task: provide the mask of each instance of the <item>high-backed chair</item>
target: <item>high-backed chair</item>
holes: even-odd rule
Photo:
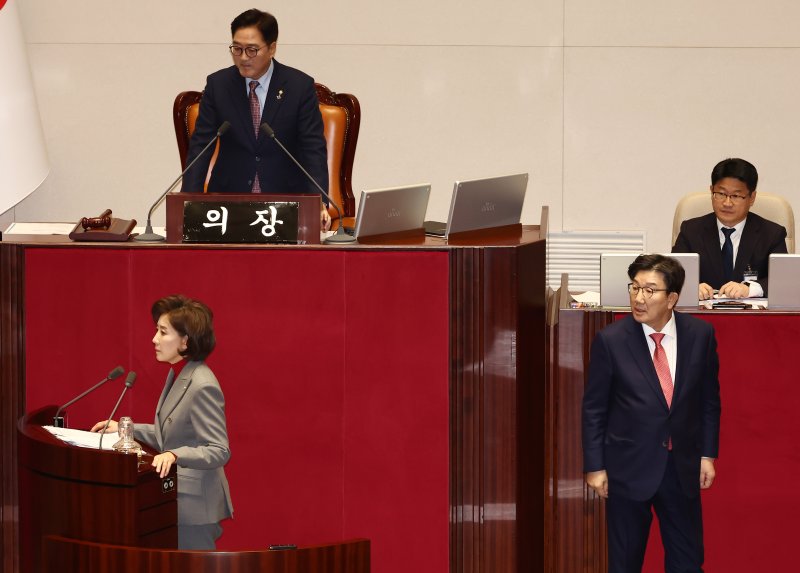
[[[325,86],[319,83],[315,84],[324,126],[324,130],[327,148],[329,179],[329,194],[342,208],[345,226],[352,227],[355,222],[355,201],[352,185],[352,173],[355,153],[360,126],[361,113],[358,99],[352,94],[335,93]],[[180,92],[175,99],[173,107],[173,118],[181,165],[185,166],[189,143],[199,111],[199,104],[203,93],[195,91]],[[332,229],[338,228],[339,223],[335,209],[330,205],[329,210],[333,223]],[[210,162],[206,183],[207,184],[217,156],[218,145]]]
[[[795,225],[792,207],[783,197],[765,192],[758,191],[751,211],[784,227],[787,233],[786,241],[788,253],[795,253]],[[680,230],[680,225],[684,220],[701,216],[712,212],[711,195],[708,191],[687,194],[679,201],[674,214],[672,232],[672,244],[674,245]]]

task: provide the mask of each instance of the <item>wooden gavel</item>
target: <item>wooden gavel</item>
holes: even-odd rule
[[[107,209],[96,218],[82,218],[80,222],[82,227],[84,230],[95,229],[108,229],[111,224],[112,209]]]

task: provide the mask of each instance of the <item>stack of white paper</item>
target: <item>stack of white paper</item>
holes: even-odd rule
[[[101,434],[81,430],[66,428],[62,428],[51,426],[42,426],[54,436],[67,443],[76,446],[88,448],[98,449]],[[112,445],[119,440],[119,436],[115,433],[110,433],[103,439],[102,450],[112,450]]]

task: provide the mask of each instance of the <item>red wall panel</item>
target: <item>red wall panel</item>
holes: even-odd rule
[[[374,571],[445,571],[448,564],[448,257],[446,252],[401,252],[215,249],[42,249],[26,251],[26,330],[27,410],[65,401],[92,384],[118,363],[140,375],[120,408],[120,415],[131,415],[136,422],[150,422],[168,368],[155,361],[151,340],[154,331],[148,308],[162,295],[178,292],[203,300],[214,310],[218,347],[208,360],[224,390],[232,457],[227,467],[236,512],[218,545],[222,549],[262,548],[270,543],[316,543],[360,535],[371,538]],[[85,427],[107,415],[123,386],[117,380],[69,409],[70,427]]]

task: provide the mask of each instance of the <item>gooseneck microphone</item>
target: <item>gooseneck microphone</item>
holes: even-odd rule
[[[351,243],[356,241],[355,237],[347,234],[344,229],[344,221],[341,209],[331,197],[317,182],[277,138],[274,131],[268,123],[263,122],[260,127],[261,131],[273,140],[315,186],[323,196],[327,198],[336,210],[339,218],[339,227],[334,235],[326,239],[325,243],[341,244],[344,243]]]
[[[124,396],[128,389],[133,387],[137,376],[135,372],[130,371],[127,376],[125,382],[125,386],[120,396],[107,420],[105,425],[102,430],[101,433],[98,449],[102,450],[102,446],[103,438],[110,422],[115,414]]]
[[[184,170],[176,179],[159,197],[153,204],[148,213],[145,233],[136,236],[133,240],[141,242],[161,242],[166,238],[153,232],[151,221],[153,212],[167,194],[173,189],[189,170],[224,133],[229,129],[230,125],[229,121],[224,121],[217,130],[216,134]]]
[[[53,426],[64,428],[64,418],[60,415],[65,409],[84,397],[97,389],[108,381],[113,380],[124,374],[125,370],[122,366],[117,366],[103,379],[98,383],[61,406],[56,413],[53,420]]]

